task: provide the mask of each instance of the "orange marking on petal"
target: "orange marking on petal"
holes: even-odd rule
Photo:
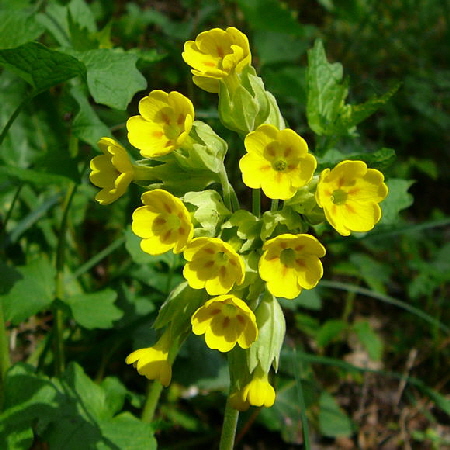
[[[221,47],[217,47],[216,50],[219,57],[222,58],[224,57],[224,51]]]
[[[161,112],[161,117],[162,121],[168,125],[170,124],[170,119],[166,114],[162,113]]]
[[[225,277],[226,273],[226,269],[225,266],[221,266],[220,271],[220,273],[221,277]]]
[[[222,324],[223,328],[227,328],[228,327],[230,323],[230,319],[229,317],[225,317],[223,320]]]
[[[352,213],[353,214],[355,213],[355,209],[351,206],[348,204],[345,205],[345,206],[348,212]]]
[[[350,189],[347,193],[347,194],[352,195],[356,194],[361,190],[358,188],[352,188],[354,189]]]
[[[299,245],[295,247],[294,250],[298,252],[300,252],[302,249],[303,251],[304,245]]]
[[[213,62],[209,61],[205,61],[204,60],[203,65],[210,67],[216,67],[216,64]]]
[[[180,125],[184,124],[185,120],[185,118],[184,114],[179,114],[177,122],[178,125]]]
[[[216,309],[214,309],[209,312],[209,314],[213,316],[214,315],[216,315],[220,313],[222,311],[218,308]]]
[[[171,234],[172,231],[170,230],[168,230],[164,235],[162,238],[162,241],[165,242],[165,241],[169,241]]]
[[[270,170],[271,166],[269,165],[265,165],[260,167],[260,171],[263,172]]]
[[[166,212],[170,214],[172,211],[170,205],[166,204],[168,203],[163,203],[164,208],[166,211]]]
[[[164,135],[163,131],[153,131],[152,133],[153,137],[158,138],[162,138]]]
[[[212,260],[207,261],[204,265],[204,267],[208,267],[208,268],[213,266],[214,265],[214,261]]]
[[[182,236],[184,236],[186,233],[185,229],[181,227],[178,229],[178,233]]]
[[[205,248],[204,251],[205,252],[209,254],[214,254],[215,252],[213,249],[209,248]]]
[[[304,260],[300,259],[296,259],[295,261],[297,265],[302,266],[300,267],[304,267],[305,265],[305,264]]]
[[[245,320],[243,316],[239,315],[237,315],[236,318],[241,324],[245,324]]]
[[[289,148],[285,148],[284,151],[284,157],[287,158],[292,152],[292,148],[288,147]]]

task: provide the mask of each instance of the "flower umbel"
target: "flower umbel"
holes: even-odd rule
[[[306,234],[293,235],[287,234],[283,234],[266,241],[263,247],[264,252],[259,261],[259,271],[261,278],[267,282],[267,288],[271,294],[277,297],[281,297],[292,299],[296,297],[301,293],[302,289],[311,289],[316,286],[323,274],[322,262],[318,259],[324,256],[326,252],[324,247],[314,236]]]
[[[168,360],[170,345],[170,334],[165,332],[156,344],[152,347],[145,348],[136,350],[127,356],[125,362],[128,364],[132,364],[137,370],[139,374],[144,376],[150,380],[156,380],[160,381],[162,385],[166,387],[170,384],[172,371],[171,365]]]
[[[190,286],[195,289],[200,289],[205,288],[210,295],[219,295],[228,293],[235,284],[242,284],[244,280],[245,270],[245,264],[241,256],[227,243],[218,238],[212,238],[200,237],[191,241],[184,251],[184,256],[188,261],[183,270],[183,274]]]
[[[95,198],[100,204],[105,205],[112,203],[123,195],[134,178],[134,171],[133,166],[125,149],[112,138],[104,137],[99,140],[98,145],[103,154],[95,157],[90,162],[90,181],[98,187],[103,188],[96,194]]]
[[[199,335],[205,334],[205,341],[209,348],[218,350],[222,352],[227,352],[236,346],[236,344],[243,348],[249,348],[252,343],[257,339],[258,331],[254,314],[245,302],[233,295],[222,295],[213,298],[208,301],[194,313],[191,320],[192,328],[194,334]]]
[[[182,55],[186,63],[192,67],[193,80],[196,85],[209,92],[216,93],[219,91],[219,81],[225,79],[232,74],[241,72],[245,66],[251,63],[251,56],[249,44],[247,37],[241,32],[233,27],[229,27],[224,30],[216,28],[200,33],[194,41],[186,41]]]
[[[316,201],[323,209],[328,222],[342,235],[347,236],[353,231],[362,232],[371,230],[381,218],[381,210],[379,203],[387,196],[388,190],[382,173],[375,169],[368,169],[366,164],[362,161],[355,161],[345,160],[336,165],[332,170],[326,169],[322,171],[316,191]]]
[[[240,160],[239,166],[243,176],[243,180],[246,185],[254,189],[261,188],[267,197],[274,199],[281,199],[285,200],[293,197],[297,190],[308,183],[311,179],[317,165],[315,157],[308,152],[308,146],[302,137],[290,129],[279,130],[272,125],[263,124],[254,131],[248,134],[244,141],[247,152]]]
[[[257,367],[254,372],[252,380],[249,383],[239,390],[231,394],[230,399],[231,405],[236,409],[240,411],[246,411],[250,406],[265,407],[269,407],[273,406],[276,397],[275,390],[268,380],[268,374],[263,372],[261,368]]]
[[[128,138],[131,144],[140,150],[143,157],[150,158],[167,154],[175,150],[181,146],[188,136],[192,127],[194,116],[194,108],[192,102],[185,96],[175,91],[168,93],[161,90],[154,90],[147,96],[141,99],[139,103],[139,115],[129,118],[127,122]]]
[[[192,238],[193,234],[193,227],[189,213],[181,200],[164,190],[157,189],[155,190],[146,192],[141,196],[144,206],[137,208],[132,215],[132,231],[138,236],[142,238],[141,247],[143,251],[152,255],[158,255],[166,252],[172,249],[176,253],[180,253]]]

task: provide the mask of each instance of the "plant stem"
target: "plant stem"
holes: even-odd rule
[[[150,381],[148,384],[146,399],[143,410],[141,416],[141,420],[146,423],[150,423],[153,421],[154,415],[163,387],[163,385],[158,381]]]
[[[276,212],[278,210],[279,204],[279,200],[277,199],[273,199],[271,202],[271,207],[270,211],[272,212]]]
[[[253,189],[252,192],[252,211],[255,216],[259,218],[261,213],[261,206],[260,189]]]
[[[3,306],[2,302],[0,300],[0,411],[4,410],[3,409],[4,401],[5,383],[6,373],[10,365],[8,341],[6,330],[6,323],[5,325]]]
[[[236,409],[232,408],[228,398],[225,409],[224,418],[222,429],[222,433],[220,443],[219,450],[233,450],[234,444],[236,434],[236,430],[239,413]]]
[[[24,106],[29,102],[32,97],[33,96],[26,96],[14,111],[13,113],[6,124],[0,135],[0,145],[1,145],[13,123],[21,111]]]
[[[65,250],[68,215],[77,187],[76,183],[71,185],[66,193],[63,209],[63,215],[59,232],[58,242],[56,252],[56,259],[55,266],[56,270],[55,291],[55,300],[62,300],[64,296],[64,285],[63,274],[65,255]],[[59,376],[63,373],[65,365],[64,344],[63,332],[64,330],[64,313],[58,301],[54,301],[53,306],[54,323],[53,342],[55,375]]]

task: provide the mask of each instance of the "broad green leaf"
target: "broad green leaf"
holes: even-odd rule
[[[323,45],[321,40],[317,40],[313,48],[308,51],[308,60],[307,81],[308,87],[307,106],[306,110],[309,125],[315,133],[321,135],[334,133],[340,115],[343,111],[344,102],[347,96],[348,92],[347,82],[343,82],[343,69],[341,63],[328,63]]]
[[[33,427],[40,421],[46,422],[48,418],[58,413],[58,391],[48,378],[35,374],[35,368],[22,363],[17,363],[9,369],[6,376],[4,390],[4,408],[0,418],[0,449],[27,450],[31,448],[34,436]]]
[[[86,96],[77,85],[71,88],[71,94],[78,104],[79,109],[74,118],[72,124],[72,131],[76,137],[96,148],[99,140],[103,137],[111,137],[111,131],[102,121],[98,116],[94,109],[93,109]]]
[[[322,302],[321,297],[319,293],[320,292],[318,287],[310,290],[303,289],[300,295],[293,299],[279,299],[280,303],[282,304],[283,308],[290,309],[303,308],[313,310],[320,310],[322,307]]]
[[[408,190],[414,182],[413,180],[391,179],[386,182],[389,190],[387,198],[382,201],[380,205],[382,210],[382,217],[379,224],[389,225],[398,221],[400,211],[407,208],[413,204],[413,196],[408,191]]]
[[[388,265],[378,261],[368,255],[361,253],[352,253],[350,256],[350,261],[353,265],[355,269],[353,273],[362,277],[372,290],[386,295],[386,286],[390,280],[390,276],[392,272],[392,268]]]
[[[0,50],[0,64],[13,71],[33,87],[33,94],[37,94],[46,90],[53,86],[78,76],[84,76],[86,69],[84,64],[71,56],[55,50],[52,50],[36,42],[29,42],[18,47],[10,49]]]
[[[350,436],[354,431],[353,425],[350,419],[343,411],[332,396],[326,392],[322,392],[319,402],[320,409],[319,414],[319,426],[322,434],[329,437],[341,437]]]
[[[8,9],[4,10],[0,10],[0,49],[14,48],[22,45],[30,41],[34,41],[44,32],[44,28],[36,21],[32,10],[25,9],[21,10],[13,10]]]
[[[18,281],[22,278],[21,273],[15,268],[11,266],[0,260],[0,272],[2,275],[0,283],[0,295],[5,295],[14,285]]]
[[[147,85],[146,80],[136,67],[138,56],[130,52],[126,52],[121,49],[106,49],[104,48],[85,51],[70,51],[71,54],[87,67],[87,84],[93,99],[97,102],[116,109],[125,110],[133,97],[137,92],[145,89]]]
[[[375,333],[370,323],[366,320],[359,320],[353,324],[353,329],[358,337],[361,343],[367,351],[369,356],[371,360],[376,361],[380,361],[382,357],[383,347],[383,343],[379,336]]]
[[[304,25],[299,23],[296,12],[288,7],[286,3],[275,0],[236,0],[240,8],[243,11],[246,18],[251,27],[257,30],[270,31],[303,36],[304,32],[303,29]]]
[[[327,346],[330,342],[341,337],[342,333],[346,330],[347,324],[345,321],[337,319],[330,319],[325,322],[320,328],[317,332],[316,337],[316,341],[318,346],[323,347]]]
[[[75,321],[81,326],[88,329],[101,328],[111,328],[114,322],[122,317],[123,312],[114,305],[117,295],[115,291],[107,289],[102,291],[90,294],[83,294],[72,296],[62,300],[69,306]]]
[[[17,281],[6,295],[0,296],[0,301],[2,301],[6,320],[10,320],[15,325],[35,314],[49,307],[53,299],[55,276],[55,271],[53,267],[45,257],[32,262],[26,266],[18,267],[21,279]]]

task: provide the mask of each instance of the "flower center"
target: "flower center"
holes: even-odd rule
[[[331,197],[334,204],[336,205],[340,205],[344,204],[347,200],[347,192],[341,189],[337,189],[333,191],[332,197]]]
[[[179,217],[175,214],[167,214],[167,216],[165,217],[167,225],[167,229],[174,229],[176,230],[180,228],[181,222]]]
[[[225,252],[217,252],[215,256],[216,263],[222,266],[224,266],[228,264],[230,258],[229,257]]]
[[[238,309],[232,304],[228,303],[225,303],[223,306],[222,311],[223,315],[224,315],[230,318],[234,318],[237,314],[238,313]]]
[[[296,253],[294,249],[290,248],[285,248],[281,253],[280,258],[281,262],[284,266],[291,267],[294,265],[296,257]]]
[[[272,165],[273,169],[278,172],[284,172],[287,167],[287,162],[283,159],[279,159],[275,161],[274,161]]]

